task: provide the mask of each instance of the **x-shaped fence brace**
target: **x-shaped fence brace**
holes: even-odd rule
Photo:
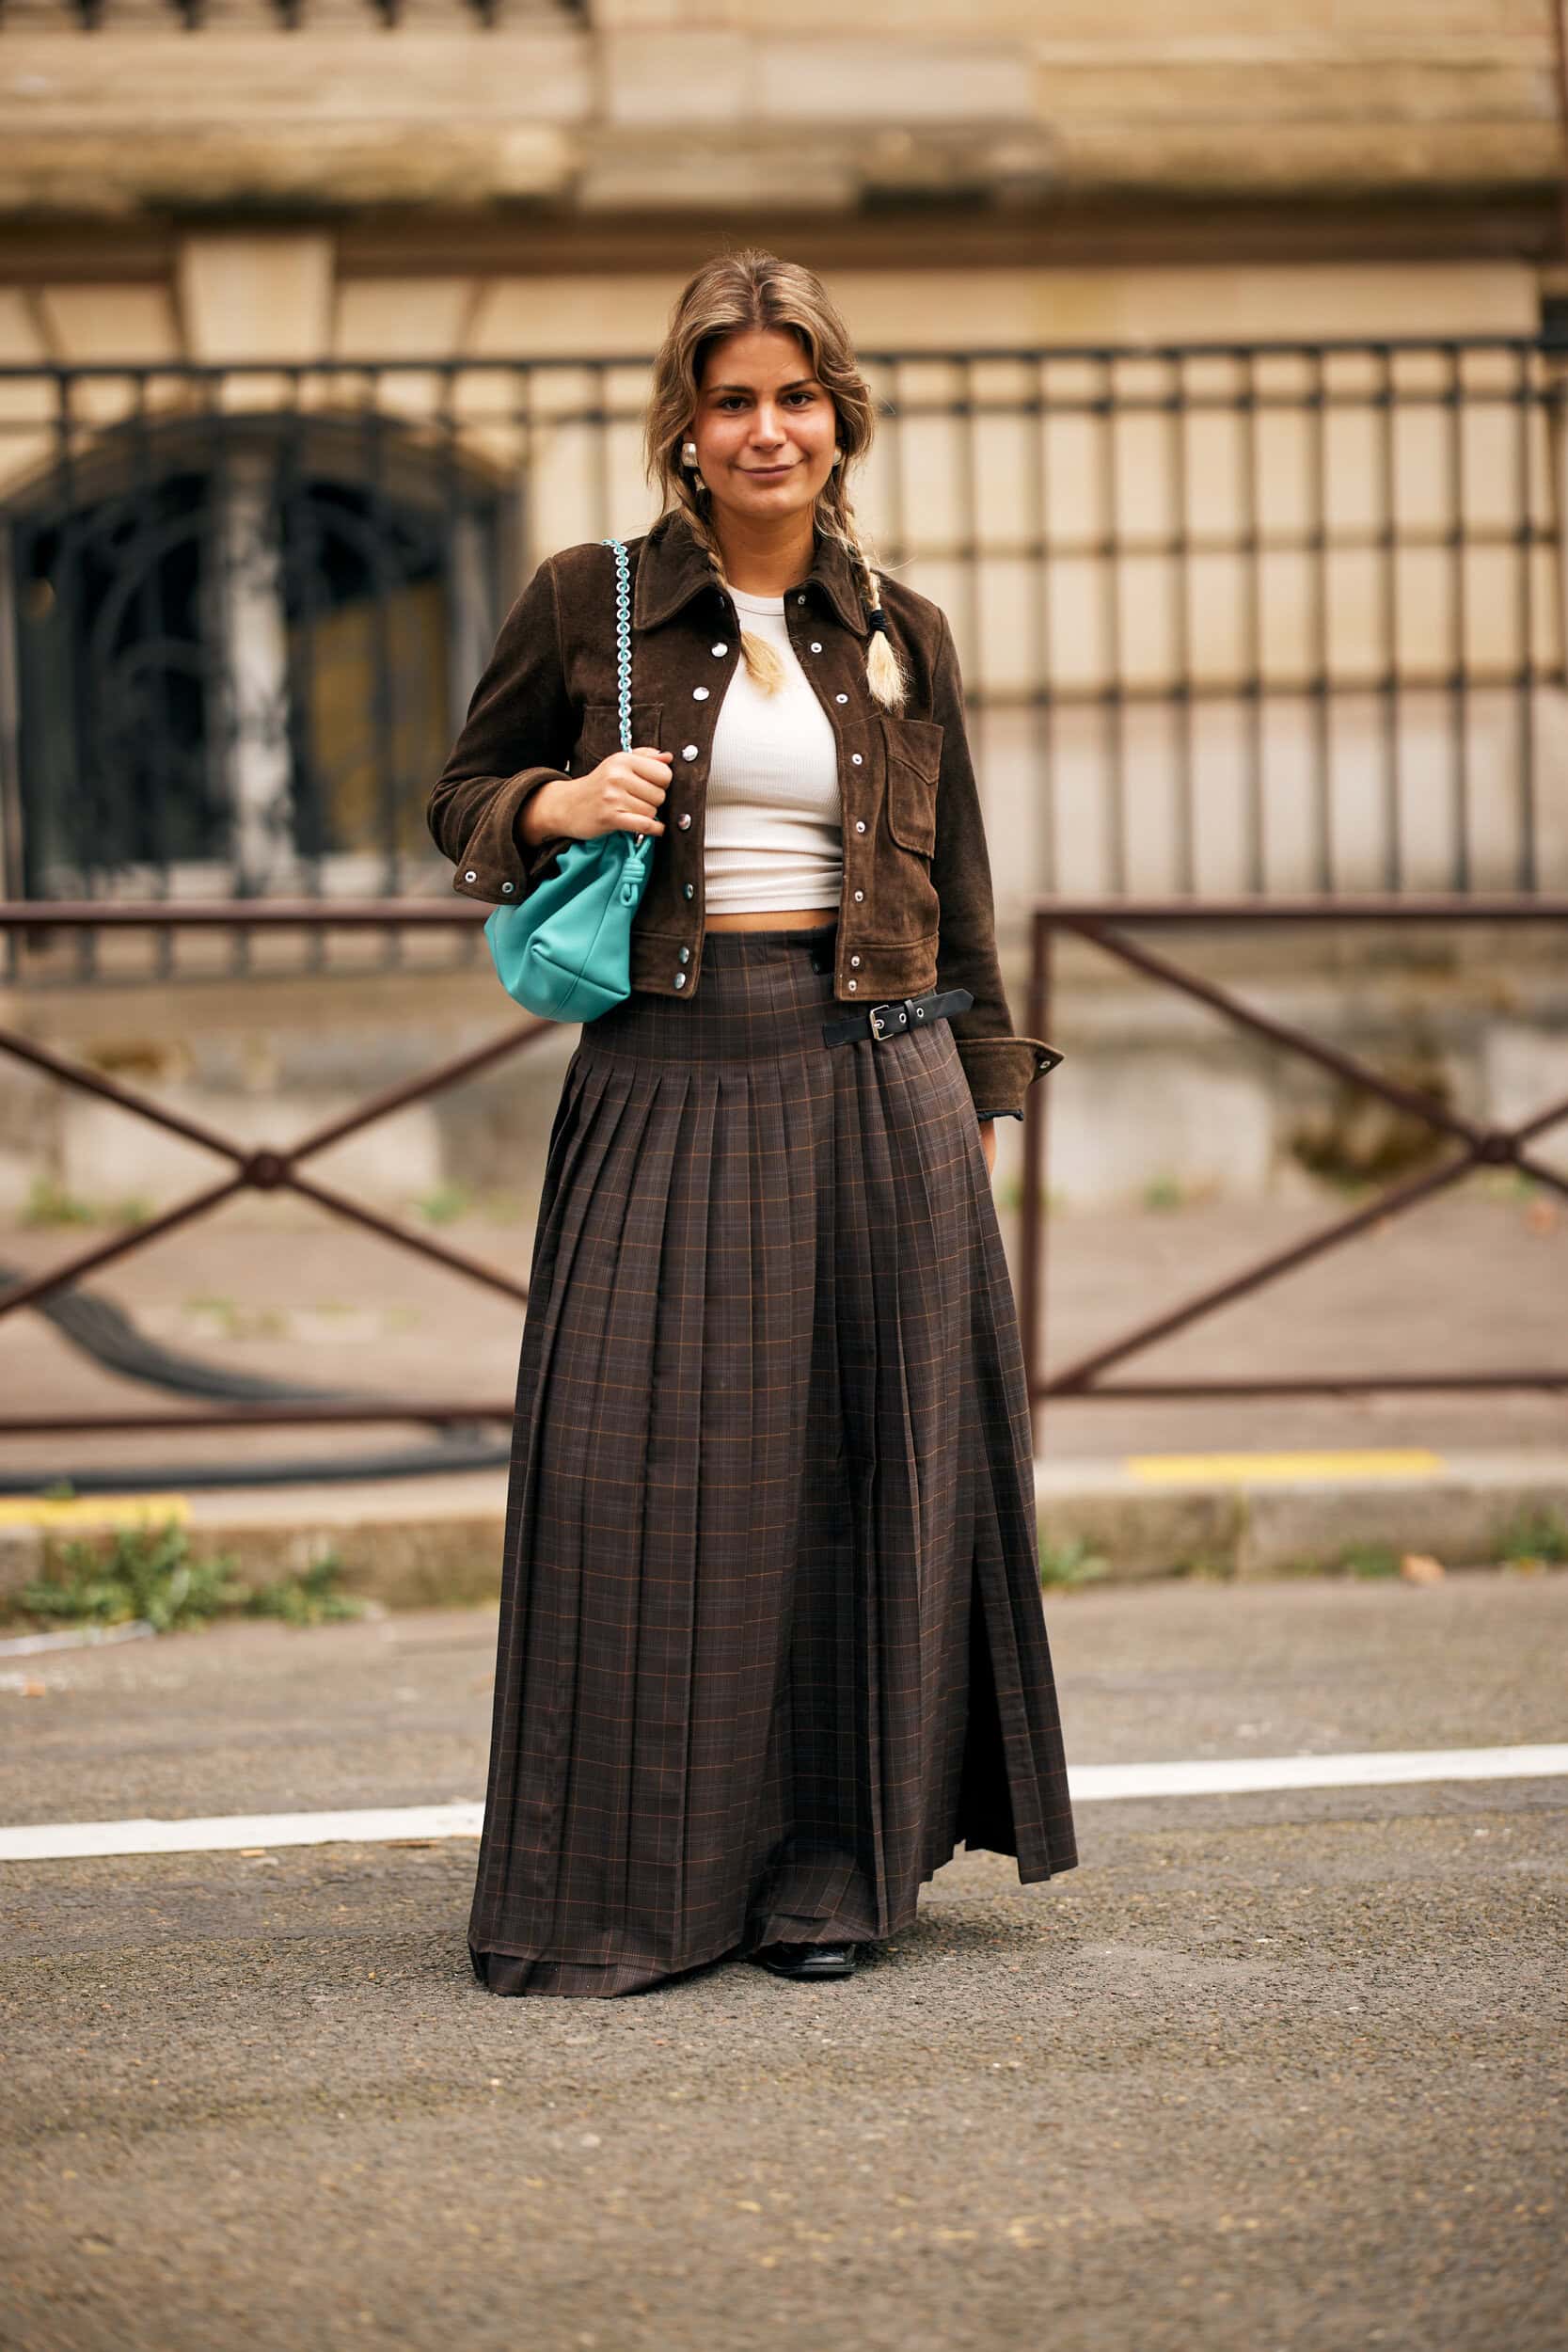
[[[1513,1129],[1485,1128],[1296,1026],[1259,1011],[1217,984],[1173,963],[1126,935],[1119,924],[1274,927],[1282,923],[1552,922],[1568,930],[1568,897],[1396,898],[1367,895],[1351,899],[1045,901],[1033,908],[1029,1033],[1049,1033],[1053,939],[1062,930],[1085,937],[1133,968],[1408,1112],[1465,1146],[1452,1161],[1378,1193],[1370,1202],[1125,1334],[1047,1378],[1041,1366],[1045,1218],[1046,1095],[1038,1087],[1026,1098],[1020,1304],[1029,1398],[1148,1399],[1568,1387],[1568,1370],[1510,1372],[1104,1383],[1098,1375],[1111,1366],[1448,1186],[1475,1166],[1510,1166],[1567,1198],[1568,1180],[1524,1151],[1529,1140],[1568,1116],[1568,1096]],[[538,1041],[555,1025],[537,1021],[509,1027],[483,1045],[382,1091],[282,1150],[251,1150],[129,1087],[56,1055],[9,1027],[0,1027],[0,1050],[73,1088],[108,1101],[230,1161],[232,1175],[0,1295],[0,1320],[147,1245],[246,1190],[290,1190],[324,1209],[523,1304],[528,1291],[509,1276],[375,1212],[301,1172],[301,1163],[347,1136]],[[249,904],[118,905],[90,902],[0,905],[0,927],[15,935],[61,929],[465,929],[483,919],[483,908],[397,900],[332,904],[281,900]],[[508,1419],[510,1404],[388,1399],[372,1403],[329,1401],[210,1409],[195,1414],[0,1417],[0,1435],[270,1424],[416,1421],[436,1424]]]
[[[64,1058],[10,1027],[0,1026],[0,1051],[73,1089],[106,1101],[230,1162],[234,1173],[26,1282],[0,1291],[1,1320],[209,1213],[244,1191],[288,1191],[512,1299],[526,1303],[528,1289],[508,1275],[381,1215],[301,1171],[302,1162],[418,1101],[474,1075],[538,1041],[558,1025],[537,1020],[513,1025],[483,1045],[384,1089],[283,1149],[247,1150],[215,1130],[89,1068]],[[0,904],[0,929],[16,935],[65,929],[465,929],[483,921],[487,910],[468,902],[458,908],[418,901],[362,901],[351,905],[277,900],[257,904],[112,905],[91,903]],[[0,1417],[0,1436],[302,1423],[409,1422],[444,1424],[511,1419],[512,1405],[496,1401],[446,1403],[391,1398],[371,1402],[330,1400],[211,1408],[196,1413]]]
[[[1291,1023],[1265,1014],[1212,981],[1170,961],[1115,928],[1127,922],[1197,927],[1297,923],[1546,922],[1568,927],[1568,897],[1391,897],[1366,895],[1348,899],[1286,898],[1269,901],[1053,901],[1033,909],[1029,1029],[1037,1037],[1049,1034],[1053,936],[1063,930],[1084,937],[1133,968],[1418,1118],[1465,1146],[1456,1158],[1378,1193],[1371,1200],[1047,1376],[1041,1364],[1044,1275],[1045,1089],[1033,1088],[1024,1135],[1024,1211],[1020,1292],[1027,1384],[1032,1406],[1051,1396],[1117,1400],[1515,1389],[1568,1390],[1568,1370],[1270,1378],[1102,1382],[1102,1371],[1448,1187],[1477,1166],[1511,1167],[1567,1198],[1568,1180],[1522,1147],[1568,1115],[1568,1096],[1513,1129],[1483,1127],[1432,1096],[1402,1085]]]

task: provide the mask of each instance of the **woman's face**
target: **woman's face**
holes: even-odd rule
[[[696,442],[698,469],[718,510],[747,520],[776,519],[810,509],[831,476],[838,421],[832,398],[813,372],[810,358],[797,336],[780,329],[757,329],[728,336],[711,348],[703,371],[695,414],[683,439]]]

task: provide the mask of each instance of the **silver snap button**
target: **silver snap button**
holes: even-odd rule
[[[711,651],[714,658],[722,658],[727,654],[728,648],[727,644],[720,642],[713,644]]]
[[[848,697],[847,693],[840,692],[835,695],[835,700],[840,706],[847,703]]]
[[[690,947],[683,946],[680,950],[680,959],[683,964],[690,961]]]
[[[801,593],[797,596],[797,601],[799,605],[804,605],[807,600],[805,594]]]
[[[515,883],[509,881],[501,884],[502,895],[512,895],[515,887]]]
[[[809,648],[813,654],[820,654],[822,647],[820,643],[813,641],[810,644]]]
[[[858,889],[852,894],[856,901],[863,901],[864,895],[863,890]]]
[[[850,991],[854,991],[859,984],[852,977],[847,983],[847,987]]]
[[[851,755],[851,763],[858,766],[863,764],[863,755],[858,753]]]
[[[689,881],[684,886],[685,895],[689,900],[694,895],[694,884]]]
[[[694,689],[692,698],[700,702],[709,698],[709,691],[705,687],[699,686]]]
[[[674,984],[677,989],[685,986],[687,977],[686,971],[682,970],[676,973],[674,977]]]
[[[866,831],[866,825],[864,820],[861,819],[856,819],[856,832],[863,834]]]
[[[699,755],[699,747],[694,743],[689,743],[683,746],[682,758],[688,761],[695,761]]]
[[[861,958],[857,955],[852,955],[849,960],[852,966],[858,967]]]
[[[683,812],[679,818],[678,822],[679,829],[686,829],[690,826],[692,819],[689,812]]]
[[[473,882],[477,881],[477,871],[474,869],[467,869],[465,873],[464,880],[468,882]]]

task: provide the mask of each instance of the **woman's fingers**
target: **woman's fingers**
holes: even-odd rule
[[[646,747],[635,747],[629,752],[614,755],[604,766],[617,803],[616,819],[623,829],[661,834],[665,827],[655,812],[668,791],[670,772],[669,755]]]
[[[616,762],[647,782],[667,787],[670,779],[672,757],[667,754],[644,747],[634,747],[631,751],[614,755]]]

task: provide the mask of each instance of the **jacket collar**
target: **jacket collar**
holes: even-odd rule
[[[670,509],[648,531],[638,557],[632,615],[638,628],[657,628],[698,596],[714,585],[714,575],[706,553],[680,509]],[[839,542],[817,532],[815,558],[804,583],[819,586],[846,628],[862,639],[867,635],[867,618],[857,571]]]

